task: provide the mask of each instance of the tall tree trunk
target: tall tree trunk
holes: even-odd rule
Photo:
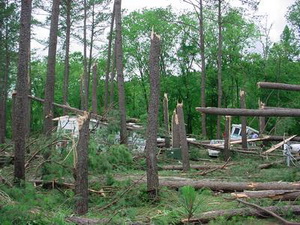
[[[47,75],[45,89],[45,93],[44,116],[44,133],[50,135],[52,130],[53,124],[52,120],[54,115],[53,105],[51,104],[54,102],[54,98],[55,76],[56,55],[57,43],[58,23],[59,13],[59,8],[60,0],[53,0],[50,32],[49,45],[48,56]]]
[[[77,159],[75,171],[75,189],[76,199],[75,208],[75,212],[80,215],[86,214],[88,211],[88,150],[89,132],[89,128],[90,114],[86,112],[85,111],[84,115],[78,118],[79,130],[79,138],[76,150],[77,150]]]
[[[65,45],[66,43],[65,50],[65,58],[64,62],[65,66],[64,71],[63,92],[63,104],[66,105],[68,101],[68,92],[69,80],[70,66],[69,59],[70,45],[70,41],[71,23],[71,4],[72,0],[67,0],[66,3],[66,17],[67,15],[66,22],[66,40]],[[67,111],[64,108],[63,113],[65,115]]]
[[[119,106],[120,116],[120,143],[123,144],[127,144],[127,139],[126,120],[126,116],[125,95],[124,79],[123,70],[123,58],[122,37],[122,31],[121,10],[121,0],[115,0],[116,32],[116,64],[118,83]]]
[[[111,66],[112,42],[112,38],[114,25],[115,15],[115,4],[113,7],[113,11],[111,17],[110,32],[109,36],[108,51],[107,62],[106,66],[105,83],[105,96],[104,101],[105,109],[107,109],[108,105],[109,87],[109,74]],[[113,73],[114,68],[113,67],[111,72]],[[112,101],[109,102],[112,103]],[[112,83],[111,85],[113,85]],[[114,65],[114,62],[113,63]]]
[[[10,63],[10,57],[8,43],[8,35],[6,30],[6,34],[5,41],[2,36],[2,34],[0,40],[1,44],[5,42],[5,46],[1,46],[3,50],[5,47],[5,60],[4,57],[4,53],[1,57],[0,64],[1,62],[1,77],[0,82],[1,80],[0,87],[0,109],[1,107],[0,114],[0,144],[1,144],[5,143],[6,129],[6,118],[7,98],[7,93],[8,79]]]
[[[30,42],[30,32],[31,16],[32,4],[31,0],[22,0],[21,5],[21,15],[20,22],[21,26],[20,30],[19,53],[18,71],[16,88],[17,92],[16,97],[16,104],[15,112],[16,114],[14,119],[15,131],[14,138],[15,146],[14,169],[14,177],[17,185],[20,185],[20,181],[25,179],[25,160],[26,138],[26,116],[28,109],[28,86],[27,88],[28,80],[28,58]]]
[[[200,5],[200,16],[199,20],[200,26],[200,42],[201,62],[201,107],[206,107],[206,73],[205,54],[205,44],[204,46],[205,41],[203,19],[203,0],[201,0],[199,1]],[[205,137],[207,136],[206,125],[206,114],[202,113],[201,116],[201,118],[202,136]]]
[[[230,152],[230,141],[231,135],[230,137],[231,131],[231,116],[226,116],[225,129],[225,135],[224,140],[225,138],[224,145],[223,156],[225,161],[227,161],[229,158],[231,153]]]
[[[160,89],[160,74],[159,61],[161,45],[161,41],[159,36],[152,31],[151,37],[150,56],[149,62],[150,76],[150,95],[148,115],[147,136],[146,146],[147,168],[147,188],[150,199],[156,199],[158,192],[159,184],[158,175],[157,160],[156,156],[157,144],[158,120],[159,103]]]
[[[114,102],[114,95],[115,81],[116,65],[115,48],[114,46],[114,50],[112,56],[112,65],[111,69],[110,86],[110,106],[113,106]]]
[[[181,103],[182,104],[177,104],[177,109],[176,109],[178,117],[179,125],[179,132],[181,149],[182,155],[183,171],[186,172],[190,170],[189,155],[188,143],[187,142],[185,125],[184,118],[183,108],[183,104]]]
[[[90,89],[90,84],[91,70],[93,59],[93,47],[95,31],[95,4],[93,0],[92,5],[92,20],[91,29],[90,46],[89,56],[88,69],[88,86],[87,90],[91,90]],[[89,95],[89,91],[88,92],[88,97]],[[89,97],[88,98],[89,100]]]
[[[84,0],[84,21],[83,30],[84,34],[83,38],[84,46],[84,60],[83,64],[84,68],[83,79],[83,83],[81,105],[81,109],[83,110],[87,110],[88,108],[88,85],[88,79],[87,60],[87,21],[87,2],[88,1]]]
[[[164,95],[163,106],[164,118],[165,134],[165,146],[166,148],[170,148],[170,135],[169,122],[169,118],[168,101],[168,97],[166,92]]]
[[[93,84],[92,91],[92,112],[96,114],[97,114],[97,93],[98,81],[97,70],[97,66],[96,63],[93,67],[93,81],[92,86]]]
[[[221,10],[222,4],[222,0],[218,0],[218,61],[217,59],[218,63],[218,108],[221,108],[222,106],[222,44],[223,40],[222,33],[222,14]],[[218,116],[217,119],[217,137],[218,139],[221,138],[221,116]]]
[[[31,99],[28,99],[28,110],[26,116],[27,114],[26,123],[26,137],[28,137],[30,136],[31,124]],[[31,95],[31,44],[29,44],[28,57],[28,89],[28,95]],[[28,146],[27,151],[27,153],[30,153],[30,149]]]

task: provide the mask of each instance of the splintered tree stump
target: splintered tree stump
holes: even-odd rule
[[[90,114],[86,112],[84,115],[78,118],[79,134],[79,138],[76,150],[77,150],[77,156],[75,172],[75,200],[76,198],[75,207],[75,212],[80,215],[86,214],[88,211],[88,150],[89,132],[89,128]]]
[[[175,148],[180,148],[180,141],[179,130],[178,115],[176,114],[176,110],[174,110],[172,117],[172,147]]]

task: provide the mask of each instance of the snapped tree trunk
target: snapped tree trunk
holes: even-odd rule
[[[97,99],[97,94],[98,80],[97,71],[97,67],[96,63],[93,67],[93,81],[92,86],[93,84],[92,91],[92,112],[96,114],[97,114],[97,106],[98,108]]]
[[[170,141],[169,124],[169,117],[168,104],[168,100],[167,93],[164,94],[163,106],[164,118],[165,134],[165,146],[166,148],[170,148]]]
[[[222,0],[218,0],[218,58],[217,62],[218,68],[218,108],[221,108],[222,106],[222,44],[223,40],[222,33],[222,10],[221,8],[222,4]],[[218,116],[217,119],[217,139],[220,139],[221,137],[221,116]]]
[[[83,38],[84,50],[83,65],[84,69],[83,76],[82,88],[81,109],[83,110],[87,110],[88,108],[88,86],[89,86],[88,82],[89,78],[88,79],[87,61],[87,0],[84,0],[84,19],[83,24],[84,22],[83,29]]]
[[[127,140],[126,121],[126,115],[125,94],[124,80],[123,69],[123,58],[122,37],[122,31],[121,10],[121,0],[115,0],[115,4],[116,28],[116,40],[115,44],[116,48],[116,67],[117,71],[118,87],[119,104],[120,120],[120,143],[123,144],[127,144]]]
[[[13,130],[15,131],[14,138],[15,147],[14,168],[14,177],[17,185],[20,185],[20,181],[25,179],[25,161],[26,139],[26,123],[28,107],[28,86],[28,64],[29,58],[28,58],[30,42],[30,32],[31,18],[32,4],[31,0],[22,0],[21,5],[21,17],[20,22],[21,26],[20,30],[19,53],[19,57],[17,78],[16,91],[15,108],[15,112],[14,123],[15,127]]]
[[[247,135],[246,130],[247,122],[247,118],[243,116],[241,118],[241,129],[242,143],[242,147],[243,149],[247,149]],[[246,91],[242,90],[240,92],[240,106],[242,109],[246,109],[245,92]]]
[[[225,139],[224,145],[223,156],[225,161],[227,161],[229,158],[231,154],[230,151],[230,146],[231,130],[231,116],[226,116],[225,129],[225,135],[224,139]]]
[[[75,212],[80,215],[86,214],[88,211],[88,152],[89,132],[89,128],[90,114],[85,111],[85,114],[78,118],[79,132],[79,138],[78,143],[76,148],[77,154],[77,159],[75,171],[75,197],[76,201],[75,206]]]
[[[107,62],[106,66],[105,83],[105,91],[104,104],[106,110],[108,106],[109,88],[109,73],[111,68],[111,64],[112,46],[112,42],[113,32],[115,16],[115,6],[114,4],[113,10],[111,16],[110,32],[109,37],[108,49]],[[113,67],[111,72],[113,73],[114,68]],[[114,61],[114,58],[113,56],[113,60]],[[111,101],[110,101],[111,103],[113,102]],[[115,63],[113,62],[113,64]],[[111,82],[113,82],[112,80]]]
[[[51,19],[50,36],[49,41],[48,58],[47,69],[47,73],[45,89],[45,93],[44,114],[44,133],[48,135],[51,135],[52,128],[53,124],[52,120],[54,115],[53,107],[52,103],[54,102],[54,98],[55,76],[56,54],[57,42],[58,24],[60,0],[53,0]]]
[[[172,147],[175,148],[180,148],[180,143],[179,128],[178,115],[176,114],[176,110],[174,110],[172,118]]]
[[[150,80],[150,95],[148,115],[147,136],[146,147],[145,152],[146,150],[147,166],[147,188],[149,195],[149,199],[156,199],[158,192],[159,184],[158,175],[157,160],[156,156],[157,144],[158,120],[159,103],[160,89],[160,71],[159,62],[161,45],[161,41],[159,36],[152,31],[151,37],[150,56],[149,60]]]
[[[68,95],[69,77],[70,67],[69,60],[70,42],[71,21],[71,1],[73,0],[67,0],[66,3],[66,29],[65,54],[64,67],[65,65],[64,72],[63,91],[63,104],[66,105],[68,101]],[[64,108],[63,113],[65,115],[67,111]]]
[[[189,171],[190,169],[189,154],[189,150],[186,136],[186,132],[184,118],[183,108],[183,104],[181,103],[180,105],[178,102],[177,107],[177,109],[176,109],[178,117],[179,125],[179,133],[181,149],[182,156],[183,170],[185,172]]]
[[[264,132],[265,134],[265,128],[266,124],[265,120],[266,121],[265,117],[259,117],[259,130],[261,138]],[[259,109],[264,109],[265,105],[265,104],[259,101]]]

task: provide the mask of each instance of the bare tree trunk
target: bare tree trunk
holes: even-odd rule
[[[30,136],[31,124],[31,101],[32,100],[28,99],[28,110],[26,116],[27,114],[26,123],[26,137],[28,137]],[[28,58],[28,95],[31,95],[31,46],[29,43]],[[30,149],[28,146],[27,151],[27,153],[30,153]]]
[[[109,74],[111,66],[112,42],[112,38],[114,25],[115,15],[115,6],[114,4],[113,10],[111,16],[110,32],[109,36],[108,51],[107,62],[106,67],[105,84],[105,96],[104,101],[105,109],[107,109],[108,105],[109,87]],[[114,69],[115,68],[112,68],[112,74]],[[113,60],[113,65],[114,63],[114,58]],[[111,96],[110,101],[112,98]],[[112,101],[109,102],[112,103]],[[112,83],[111,85],[113,85]]]
[[[242,147],[243,149],[247,149],[248,148],[247,145],[247,135],[246,131],[247,121],[246,117],[243,117],[242,115],[241,120],[241,129],[242,143]],[[245,94],[244,90],[241,90],[240,93],[240,106],[242,109],[246,109],[246,105]]]
[[[270,89],[284,90],[293,91],[300,91],[300,85],[296,85],[280,83],[264,82],[258,82],[257,84],[259,88]]]
[[[201,0],[199,1],[200,7],[200,15],[199,19],[200,31],[200,42],[201,62],[201,107],[206,107],[206,72],[205,53],[205,44],[204,46],[205,40],[204,32],[203,13],[203,1]],[[202,136],[205,137],[207,136],[206,125],[206,114],[202,113],[201,116],[202,117],[201,122],[202,132]]]
[[[15,130],[14,139],[15,145],[14,168],[14,176],[16,184],[20,185],[21,180],[25,180],[25,161],[26,139],[26,117],[28,109],[28,86],[28,58],[30,42],[30,34],[31,16],[32,4],[31,0],[22,0],[21,7],[21,17],[20,22],[21,26],[20,31],[19,54],[19,59],[17,79],[16,90],[17,90],[16,97],[14,125],[15,125],[14,132]]]
[[[95,3],[96,2],[92,1],[92,18],[91,29],[90,46],[89,56],[88,69],[88,88],[87,86],[88,93],[87,91],[88,96],[87,99],[89,99],[90,82],[91,73],[91,69],[93,60],[93,54],[92,56],[93,51],[93,47],[95,31],[95,25],[96,27],[95,20]]]
[[[112,66],[111,70],[110,85],[110,105],[112,106],[114,103],[114,97],[115,81],[116,65],[115,48],[114,46],[114,50],[112,56]]]
[[[177,104],[177,109],[176,109],[178,117],[179,125],[179,132],[181,148],[182,155],[183,171],[184,172],[186,172],[190,170],[189,154],[189,150],[186,136],[186,132],[184,118],[183,108],[183,104]]]
[[[291,201],[297,200],[300,196],[300,191],[298,190],[264,190],[260,191],[248,191],[233,193],[230,195],[236,198],[269,198],[274,200]]]
[[[87,24],[87,0],[84,0],[84,25],[83,30],[84,34],[83,38],[84,46],[84,60],[83,64],[84,68],[83,79],[82,96],[81,103],[81,109],[83,110],[87,110],[88,108],[88,86],[89,86],[88,82],[89,78],[88,80],[87,60]]]
[[[84,112],[86,113],[82,116],[78,118],[79,130],[79,138],[76,150],[77,150],[77,159],[75,171],[75,191],[76,199],[75,208],[75,212],[80,215],[86,214],[88,211],[88,152],[89,132],[89,128],[90,114],[86,112]]]
[[[50,32],[49,45],[48,56],[47,75],[45,89],[45,93],[44,116],[44,133],[48,135],[51,135],[52,128],[53,124],[52,120],[54,115],[53,107],[52,103],[54,102],[54,98],[55,76],[56,54],[57,44],[58,22],[59,14],[59,10],[60,0],[53,0]]]
[[[161,41],[159,36],[152,31],[151,37],[150,56],[149,60],[150,78],[150,95],[148,115],[147,136],[146,147],[145,152],[146,150],[147,164],[147,188],[149,195],[150,199],[156,199],[158,192],[159,184],[158,175],[157,160],[156,156],[157,144],[158,120],[159,103],[160,89],[160,72],[159,61],[161,46]]]
[[[172,147],[174,148],[178,148],[180,147],[180,143],[179,128],[178,115],[176,114],[176,110],[174,110],[172,118]]]
[[[223,155],[224,156],[224,160],[227,161],[229,159],[230,155],[230,142],[231,126],[231,116],[226,116],[225,129],[225,135],[224,139],[225,139]]]
[[[170,148],[170,139],[169,122],[169,117],[168,104],[168,100],[167,93],[165,93],[164,96],[163,104],[164,118],[165,134],[165,146],[166,148]]]
[[[93,81],[92,86],[93,84],[92,93],[92,112],[96,114],[97,114],[97,93],[98,81],[97,70],[97,66],[96,63],[93,67]]]
[[[67,0],[66,3],[67,4],[66,7],[67,8],[66,13],[67,18],[66,19],[66,38],[65,60],[64,64],[65,64],[64,72],[63,91],[63,104],[66,105],[68,101],[68,92],[69,80],[70,66],[69,59],[70,45],[70,41],[71,23],[71,4],[72,0]],[[65,115],[67,111],[64,108],[63,113]]]
[[[265,117],[259,117],[259,134],[262,138],[263,133],[265,133],[265,125],[266,127]],[[264,109],[265,105],[265,104],[259,101],[259,109]]]
[[[221,6],[222,0],[218,0],[218,41],[218,108],[221,108],[222,106],[222,44],[223,40],[222,33],[222,21]],[[219,115],[217,118],[217,138],[220,139],[221,137],[221,118]]]
[[[127,144],[127,140],[126,121],[126,115],[125,94],[124,80],[123,69],[123,58],[122,37],[122,31],[121,10],[121,0],[115,0],[116,32],[116,64],[118,83],[119,106],[120,116],[120,143],[123,144]]]

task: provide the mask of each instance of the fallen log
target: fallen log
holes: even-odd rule
[[[180,222],[185,223],[189,222],[191,223],[195,222],[194,223],[198,222],[203,223],[207,223],[210,221],[222,216],[223,217],[227,217],[225,218],[229,219],[235,216],[248,216],[265,217],[270,216],[269,214],[262,210],[250,208],[240,208],[238,209],[224,210],[220,210],[205,212],[201,214],[196,218],[192,218],[188,220],[184,219]],[[264,207],[263,209],[273,212],[275,212],[280,215],[283,215],[284,212],[291,212],[296,215],[300,215],[300,206],[295,205],[292,205],[288,206],[276,206]]]
[[[43,188],[53,188],[51,189],[58,188],[63,188],[70,189],[74,190],[75,189],[75,185],[71,183],[64,183],[58,182],[54,180],[52,181],[48,181],[46,182],[42,180],[31,180],[30,182],[34,183],[34,186],[37,186],[42,185]],[[98,191],[97,190],[89,189],[87,190],[91,193],[93,193],[98,194],[103,196],[103,197],[107,196],[104,194],[107,193],[103,190],[102,189]]]
[[[251,116],[256,117],[254,116],[267,117],[299,117],[300,115],[300,109],[270,109],[266,110],[262,109],[247,109],[227,108],[207,107],[197,107],[196,110],[202,113],[215,115],[240,116]]]
[[[261,191],[247,191],[236,193],[231,193],[231,197],[232,196],[235,198],[269,198],[274,200],[293,201],[300,198],[300,190],[263,190]]]
[[[270,89],[284,90],[293,91],[300,91],[300,85],[287,84],[283,83],[266,82],[258,82],[257,84],[259,88]]]
[[[69,222],[74,223],[78,225],[91,225],[106,224],[110,221],[109,220],[105,218],[103,219],[96,219],[86,218],[71,216],[73,217],[70,217],[66,218],[66,221]]]
[[[266,136],[265,142],[266,141],[282,141],[287,137],[285,136]],[[300,141],[300,136],[297,136],[293,138],[292,137],[291,141]]]
[[[190,165],[190,167],[191,169],[202,170],[214,169],[218,169],[224,165]],[[163,166],[159,167],[159,169],[166,170],[181,170],[183,169],[182,165],[166,165],[168,166]],[[229,164],[226,164],[226,166],[224,168],[227,166],[233,165],[233,163]]]
[[[160,186],[165,186],[171,188],[176,188],[176,189],[180,188],[184,186],[191,186],[197,189],[206,188],[208,188],[214,191],[218,191],[222,190],[226,192],[240,191],[249,190],[300,190],[300,182],[266,182],[262,183],[256,182],[231,182],[223,181],[201,180],[190,180],[186,181],[178,180],[160,180]]]
[[[295,137],[297,136],[295,135],[294,135],[290,137],[277,144],[273,146],[269,149],[262,153],[265,154],[270,153],[277,149],[283,145],[287,142],[294,138]]]
[[[286,159],[282,159],[282,160],[275,161],[270,163],[261,164],[259,167],[259,169],[266,169],[276,165],[281,164],[286,162]],[[295,160],[298,161],[300,160],[300,157],[295,157]]]
[[[274,212],[269,210],[266,208],[264,208],[256,204],[247,202],[239,199],[236,200],[241,203],[251,207],[253,208],[264,212],[280,221],[283,225],[300,225],[300,223],[296,222],[291,222],[285,219]]]

